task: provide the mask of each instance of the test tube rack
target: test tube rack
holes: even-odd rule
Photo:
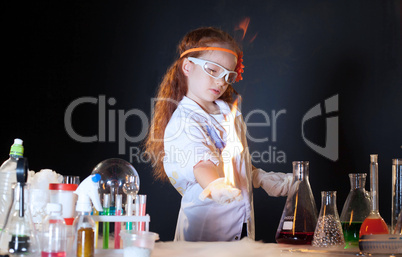
[[[150,218],[149,214],[144,215],[146,216],[107,216],[97,215],[93,215],[92,218],[95,222],[131,222],[136,223],[145,222],[145,231],[149,231],[149,226]]]

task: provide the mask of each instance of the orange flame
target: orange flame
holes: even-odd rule
[[[242,38],[243,40],[245,36],[250,22],[250,18],[248,17],[247,17],[243,19],[235,29],[236,30],[243,30],[243,34]]]
[[[244,40],[246,34],[250,23],[250,19],[249,17],[245,17],[235,28],[235,30],[241,30],[243,31],[243,35],[241,39]],[[254,41],[257,36],[258,33],[255,33],[249,41],[251,44]]]
[[[222,151],[223,164],[223,168],[225,177],[225,183],[230,185],[235,186],[235,182],[233,162],[234,157],[240,155],[244,148],[236,132],[235,120],[237,111],[237,99],[236,99],[229,115],[225,116],[225,124],[227,135],[227,143],[225,147]]]

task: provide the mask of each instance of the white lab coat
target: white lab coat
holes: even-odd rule
[[[237,111],[236,124],[237,134],[243,145],[244,150],[233,162],[237,188],[241,189],[243,200],[221,205],[208,198],[204,201],[199,200],[199,195],[203,190],[196,180],[193,171],[193,167],[202,160],[209,160],[218,166],[223,166],[220,152],[226,144],[227,134],[222,122],[223,115],[214,117],[205,112],[199,105],[188,97],[183,97],[165,129],[164,140],[165,155],[164,160],[164,169],[172,184],[182,196],[181,207],[179,213],[176,230],[175,240],[198,241],[231,241],[240,239],[243,223],[247,223],[249,237],[254,239],[254,217],[252,191],[252,169],[251,160],[246,140],[246,127],[241,114]],[[215,101],[223,114],[230,114],[230,108],[223,100]]]

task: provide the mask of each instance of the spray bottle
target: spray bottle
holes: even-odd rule
[[[90,215],[92,210],[91,201],[96,209],[99,211],[103,210],[98,193],[99,181],[101,178],[100,174],[95,174],[87,177],[78,187],[74,193],[78,195],[78,199],[76,207],[76,210],[78,214],[74,221],[73,226],[75,230],[74,248],[75,248],[77,257],[94,257],[95,249],[94,235],[95,227],[95,223]]]

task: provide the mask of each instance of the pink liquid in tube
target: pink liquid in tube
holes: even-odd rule
[[[114,245],[114,249],[120,249],[120,243],[121,239],[120,236],[121,226],[121,222],[115,222],[115,234]],[[116,212],[116,216],[121,216],[121,210],[117,210]]]
[[[120,249],[121,247],[121,239],[120,235],[121,227],[121,222],[115,222],[115,230],[114,249]],[[120,194],[116,194],[115,203],[116,201],[116,216],[121,216],[122,214],[122,195]]]
[[[145,216],[146,214],[146,195],[138,195],[137,194],[135,203],[136,205],[136,215],[139,216]],[[138,231],[145,231],[145,222],[139,222],[137,228]]]

